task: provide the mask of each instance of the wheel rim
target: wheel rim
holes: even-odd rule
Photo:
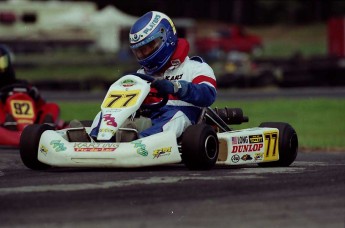
[[[216,138],[212,135],[210,135],[206,138],[205,143],[205,149],[206,155],[209,159],[213,159],[217,156],[218,146]]]

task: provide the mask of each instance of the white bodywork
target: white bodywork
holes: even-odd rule
[[[150,85],[145,81],[136,76],[132,75],[126,75],[111,85],[102,103],[101,107],[102,117],[98,137],[97,135],[97,140],[110,140],[125,121],[129,117],[139,109],[144,100],[148,94],[150,90]],[[99,118],[95,118],[93,126],[97,125]]]
[[[270,162],[279,160],[279,153],[278,149],[279,135],[278,129],[274,128],[258,128],[252,128],[228,132],[219,133],[217,134],[219,142],[219,149],[218,164],[233,165],[248,164],[253,163]]]
[[[182,161],[176,138],[175,133],[167,131],[130,142],[69,142],[67,139],[67,129],[55,131],[51,130],[44,131],[41,136],[38,148],[38,160],[43,163],[59,167],[139,167],[178,163]],[[279,135],[278,129],[274,128],[252,128],[235,131],[218,133],[219,145],[219,153],[217,164],[230,165],[234,165],[275,161],[279,160],[279,153],[278,149]],[[129,117],[139,108],[149,92],[150,86],[147,82],[134,75],[126,75],[112,85],[109,90],[101,106],[102,112],[102,116],[95,119],[92,128],[85,128],[88,134],[95,125],[100,121],[99,133],[96,139],[102,141],[110,140],[125,121]]]
[[[68,142],[66,139],[66,130],[55,131],[51,130],[43,132],[39,145],[38,160],[46,164],[59,167],[116,167],[123,168],[153,166],[178,163],[182,161],[174,133],[170,132],[164,132],[127,143],[115,143],[111,142],[107,143],[91,142]],[[219,154],[217,164],[228,165],[234,165],[249,164],[275,161],[279,159],[278,142],[278,130],[274,128],[253,128],[236,131],[220,133],[217,134],[219,141]],[[88,132],[91,128],[86,128]]]
[[[181,161],[181,157],[178,148],[174,134],[171,132],[164,132],[128,143],[115,143],[111,142],[107,143],[90,142],[68,142],[65,138],[66,130],[54,131],[50,130],[43,133],[39,144],[38,159],[41,162],[49,165],[61,167],[141,167],[177,163]]]

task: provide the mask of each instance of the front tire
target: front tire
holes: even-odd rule
[[[47,124],[32,124],[34,125],[29,125],[25,127],[21,135],[20,142],[20,153],[21,159],[26,167],[27,167],[34,170],[44,170],[50,168],[50,166],[39,161],[38,158],[39,143],[41,136],[45,130],[53,130],[55,129],[51,126]]]
[[[259,127],[264,127],[277,128],[279,131],[279,159],[278,161],[262,163],[257,164],[262,167],[287,167],[291,165],[293,163],[297,156],[298,150],[298,139],[297,134],[293,127],[289,124],[288,123],[274,122],[263,122],[265,123],[261,123]]]
[[[206,124],[198,124],[189,126],[184,132],[182,138],[182,159],[187,168],[191,170],[208,170],[214,167],[216,163],[218,157],[219,149],[219,145],[217,135],[214,129],[210,126]]]

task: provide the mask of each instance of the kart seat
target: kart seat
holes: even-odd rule
[[[134,121],[129,120],[125,120],[127,121],[120,127],[116,133],[116,142],[130,142],[135,140],[138,139],[138,128]]]
[[[116,134],[116,142],[130,142],[135,140],[139,138],[139,133],[144,130],[148,128],[153,125],[152,124],[151,119],[145,117],[142,117],[138,118],[134,118],[133,120],[127,119],[124,124],[120,127]]]

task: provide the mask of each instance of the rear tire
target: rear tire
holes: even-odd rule
[[[277,128],[279,131],[279,161],[261,163],[257,164],[261,167],[287,167],[293,163],[297,156],[298,150],[298,139],[296,131],[295,131],[291,125],[287,123],[277,122],[263,122],[265,123],[261,123],[259,127],[264,127]]]
[[[198,124],[189,126],[184,132],[182,136],[182,159],[187,168],[191,170],[208,170],[214,167],[216,163],[218,156],[219,151],[219,147],[217,135],[214,129],[210,126],[206,124]]]
[[[21,135],[20,142],[20,153],[21,159],[26,167],[27,167],[34,170],[44,170],[49,168],[52,167],[39,161],[38,158],[39,143],[41,136],[45,130],[53,130],[55,129],[51,126],[47,124],[32,124],[34,125],[29,125],[25,127]]]

